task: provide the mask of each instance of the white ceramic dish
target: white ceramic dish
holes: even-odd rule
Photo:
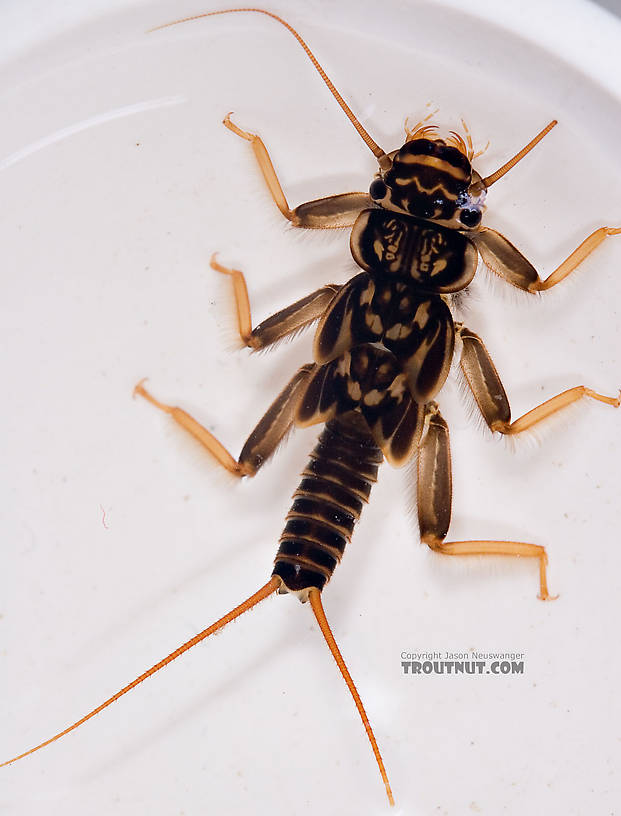
[[[0,148],[0,244],[3,248],[2,347],[3,550],[1,627],[2,755],[31,746],[73,721],[266,581],[289,499],[316,433],[298,433],[254,482],[233,486],[161,415],[131,398],[132,386],[145,375],[158,396],[183,403],[235,451],[294,367],[310,358],[310,334],[268,356],[235,352],[228,283],[207,268],[212,251],[246,270],[256,321],[328,280],[343,281],[352,271],[346,235],[300,234],[284,227],[261,183],[248,146],[220,127],[221,115],[234,108],[238,122],[263,134],[292,203],[369,184],[375,163],[291,38],[274,22],[252,15],[205,21],[146,36],[146,28],[201,8],[119,2],[103,4],[9,4],[5,9]],[[537,445],[520,445],[516,454],[470,426],[456,387],[449,385],[441,401],[451,425],[455,473],[454,535],[519,538],[547,545],[555,604],[539,603],[533,564],[454,563],[423,551],[408,511],[408,474],[385,468],[345,559],[325,593],[325,607],[376,729],[401,814],[608,813],[619,803],[617,717],[619,556],[619,415],[598,405],[585,406]],[[492,143],[478,165],[492,171],[554,116],[561,123],[531,156],[490,192],[487,223],[504,231],[546,273],[592,229],[621,220],[618,138],[621,123],[619,22],[587,3],[521,3],[519,12],[490,3],[386,2],[339,2],[289,2],[277,10],[298,27],[374,137],[386,148],[401,144],[403,120],[436,105],[440,125],[455,128],[464,115],[478,144]],[[307,608],[285,597],[271,601],[185,657],[76,733],[2,772],[0,810],[12,814],[380,813],[389,809],[357,715]],[[477,281],[467,323],[484,336],[507,385],[515,416],[566,387],[583,382],[611,394],[620,383],[619,242],[610,241],[564,286],[533,302]],[[524,651],[524,677],[414,678],[401,675],[402,649]]]

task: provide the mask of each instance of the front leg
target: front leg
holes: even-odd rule
[[[282,214],[296,227],[316,229],[330,229],[351,227],[362,210],[373,205],[372,201],[367,193],[355,192],[329,196],[302,204],[292,210],[289,206],[268,152],[261,138],[257,135],[243,130],[233,123],[228,113],[223,122],[226,127],[237,135],[251,143],[256,158],[271,195]]]
[[[483,228],[469,235],[475,244],[484,262],[490,269],[510,283],[518,288],[532,293],[548,290],[563,280],[572,272],[609,236],[621,234],[621,228],[601,227],[588,236],[546,279],[541,279],[535,268],[506,237],[492,229]]]

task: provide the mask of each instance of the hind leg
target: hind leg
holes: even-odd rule
[[[540,591],[538,597],[542,600],[552,600],[556,597],[549,594],[546,574],[547,556],[544,546],[523,542],[495,540],[446,541],[451,519],[452,491],[452,474],[449,435],[449,430],[435,403],[429,403],[426,409],[423,434],[419,448],[418,469],[418,516],[421,540],[434,551],[447,555],[457,556],[480,555],[498,555],[533,558],[538,560]]]
[[[134,393],[141,396],[162,411],[170,415],[178,425],[189,433],[228,471],[238,477],[253,476],[272,454],[293,425],[295,412],[309,374],[316,368],[312,363],[301,367],[276,399],[251,433],[243,447],[238,460],[235,459],[216,437],[195,419],[181,408],[160,402],[148,392],[141,381],[135,386]]]

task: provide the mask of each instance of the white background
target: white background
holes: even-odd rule
[[[264,356],[236,350],[229,282],[207,268],[212,251],[246,270],[255,322],[326,282],[344,282],[354,271],[345,234],[299,233],[286,226],[263,187],[249,146],[220,126],[226,111],[266,140],[291,204],[322,195],[367,187],[377,166],[291,37],[274,22],[254,15],[207,20],[146,36],[150,26],[202,9],[167,3],[69,5],[53,9],[34,3],[5,4],[0,85],[0,177],[2,453],[0,632],[1,754],[5,759],[59,731],[266,582],[291,494],[317,432],[299,431],[254,481],[235,485],[164,416],[130,394],[143,375],[160,398],[180,402],[236,453],[256,421],[299,364],[310,360],[311,333]],[[613,813],[621,794],[618,773],[619,438],[621,415],[602,405],[587,404],[513,451],[472,424],[456,383],[449,383],[439,399],[453,433],[455,538],[509,538],[545,544],[550,557],[549,584],[559,601],[538,602],[535,564],[492,559],[458,562],[429,554],[418,542],[412,510],[412,475],[385,468],[347,554],[324,595],[325,608],[376,730],[400,814]],[[298,27],[372,135],[387,151],[402,143],[404,117],[420,118],[434,105],[440,126],[457,129],[464,116],[479,147],[491,144],[477,165],[483,175],[492,172],[555,116],[560,123],[535,152],[490,191],[486,223],[506,233],[546,275],[596,226],[621,223],[618,22],[590,4],[522,1],[519,11],[490,3],[391,2],[358,2],[290,2],[277,9]],[[287,597],[271,600],[171,666],[71,736],[1,772],[0,812],[14,814],[384,813],[390,809],[353,705],[307,608]],[[505,382],[516,417],[547,397],[581,382],[612,395],[621,384],[619,289],[621,239],[611,239],[565,285],[535,300],[479,275],[468,303],[467,325],[484,336]],[[403,677],[399,666],[402,649],[525,651],[524,677]]]

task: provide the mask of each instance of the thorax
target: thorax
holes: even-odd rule
[[[477,253],[471,241],[461,232],[410,216],[381,208],[363,210],[358,217],[352,230],[350,241],[351,252],[356,263],[378,282],[397,282],[429,294],[444,294],[459,291],[469,285],[476,271]]]

